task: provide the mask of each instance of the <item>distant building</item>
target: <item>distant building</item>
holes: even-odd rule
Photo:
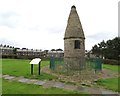
[[[23,55],[30,56],[42,56],[42,52],[43,53],[41,50],[37,50],[33,49],[35,50],[31,49],[17,49],[17,55],[25,56]]]
[[[3,46],[1,43],[0,48],[0,56],[4,58],[4,57],[9,58],[7,57],[11,57],[15,58],[13,57],[20,58],[28,58],[41,57],[45,55],[45,52],[37,49],[27,49],[23,48],[25,49],[21,49],[17,48],[15,51],[15,48],[11,47]]]
[[[48,51],[47,56],[48,57],[57,57],[55,58],[60,57],[64,57],[64,51]]]
[[[13,54],[13,48],[8,47],[4,46],[6,47],[3,46],[0,46],[0,56],[7,57],[8,56],[12,56]]]
[[[27,58],[30,59],[38,57],[45,57],[45,58],[53,56],[56,57],[63,57],[64,56],[64,52],[62,51],[51,51],[45,50],[43,51],[39,49],[33,49],[21,48],[23,49],[17,48],[12,48],[0,45],[0,57],[1,55],[4,59],[4,56],[6,58],[10,57],[15,58],[22,58],[20,59],[24,58],[23,59]]]
[[[17,49],[17,53],[16,54],[18,58],[23,57],[29,58],[42,57],[44,56],[44,51],[43,51],[36,49]]]

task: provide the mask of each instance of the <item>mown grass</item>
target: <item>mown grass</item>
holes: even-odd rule
[[[97,84],[103,86],[108,89],[115,91],[120,92],[120,89],[117,87],[119,86],[118,81],[120,80],[120,76],[119,78],[115,77],[115,78],[101,79],[100,78],[97,82]]]
[[[29,65],[30,60],[14,59],[2,59],[2,70],[3,74],[7,74],[17,76],[23,76],[28,78],[43,79],[41,80],[46,79],[48,80],[57,79],[56,77],[50,74],[45,73],[41,72],[41,74],[39,77],[38,72],[38,66],[36,65],[34,65],[34,74],[36,75],[30,75],[30,63]],[[104,86],[104,87],[115,91],[120,91],[120,90],[119,90],[117,84],[118,86],[118,78],[110,78],[108,79],[102,79],[98,80],[97,84]],[[112,71],[114,72],[118,72],[118,70],[120,67],[120,66],[114,65],[103,64],[102,67],[103,69],[107,69]],[[41,66],[44,66],[49,65],[49,61],[42,61],[41,64]],[[119,79],[120,81],[120,78]]]
[[[114,77],[114,78],[103,79],[99,79],[97,82],[97,84],[103,86],[108,89],[115,91],[120,92],[120,89],[118,87],[119,83],[117,82],[120,81],[120,77],[116,78],[118,77]],[[107,69],[112,71],[115,72],[119,72],[119,70],[120,66],[116,65],[103,64],[102,67],[103,69]]]
[[[41,73],[40,77],[38,74],[38,65],[34,65],[34,75],[31,75],[30,72],[31,71],[30,68],[31,68],[30,63],[29,65],[30,60],[16,59],[2,59],[2,72],[3,74],[7,74],[17,76],[23,76],[28,78],[43,79],[48,79],[49,80],[56,79],[56,77],[50,74],[49,74],[42,72]],[[49,61],[41,61],[41,67],[44,66],[48,65],[49,63]]]
[[[116,65],[103,64],[102,67],[104,69],[108,69],[112,71],[116,72],[120,71],[117,69],[120,69],[120,66]]]
[[[3,79],[2,82],[3,80],[2,88],[3,86],[2,94],[83,94],[77,91],[70,91],[58,88],[51,87],[49,88],[43,88],[42,86],[29,84],[17,82],[18,81],[12,81]]]
[[[2,89],[3,96],[5,95],[3,94],[81,94],[80,92],[76,91],[70,91],[58,88],[44,88],[41,86],[30,84],[21,83],[16,81],[7,80],[3,79],[2,86],[3,91]],[[17,76],[23,76],[28,78],[41,79],[48,79],[46,80],[56,79],[56,77],[46,73],[43,72],[42,71],[40,77],[38,74],[38,66],[36,65],[34,65],[34,74],[36,75],[30,75],[30,66],[29,64],[30,60],[14,59],[2,59],[2,70],[3,74],[7,74]],[[44,66],[49,65],[49,61],[42,61],[41,63],[41,67]]]

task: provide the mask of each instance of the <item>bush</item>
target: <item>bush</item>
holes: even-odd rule
[[[103,59],[103,63],[106,64],[116,65],[120,65],[120,61],[118,60],[107,59]]]

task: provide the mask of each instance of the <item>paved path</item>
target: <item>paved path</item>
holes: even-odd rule
[[[34,84],[43,86],[45,88],[51,87],[62,88],[68,90],[76,90],[82,92],[86,92],[92,94],[117,94],[113,96],[116,96],[120,96],[120,94],[118,95],[118,93],[117,92],[113,92],[109,90],[103,89],[96,87],[89,87],[80,85],[78,86],[79,85],[68,84],[56,81],[41,80],[33,79],[24,78],[23,76],[18,77],[7,75],[0,75],[0,77],[3,77],[4,79],[11,80],[18,80],[16,81],[21,82],[29,84]]]

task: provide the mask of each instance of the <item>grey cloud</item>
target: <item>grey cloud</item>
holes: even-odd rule
[[[109,37],[109,34],[108,34],[104,32],[99,32],[101,33],[98,33],[91,35],[85,37],[95,40],[99,40],[104,39]],[[109,33],[109,32],[108,31],[108,33]]]
[[[31,27],[25,27],[30,31],[38,31],[40,27],[37,25],[34,26],[34,25]]]
[[[12,16],[17,16],[17,13],[13,12],[9,12],[11,11],[7,12],[0,12],[0,16],[3,18],[8,18]]]
[[[65,30],[63,28],[53,27],[49,28],[47,28],[48,32],[55,34],[57,34],[63,32]]]
[[[11,40],[9,40],[5,38],[0,38],[0,44],[6,45],[15,46],[16,47],[21,46],[19,43]]]
[[[16,27],[18,21],[18,17],[19,15],[17,13],[13,12],[0,12],[0,26],[5,26],[13,28]]]

